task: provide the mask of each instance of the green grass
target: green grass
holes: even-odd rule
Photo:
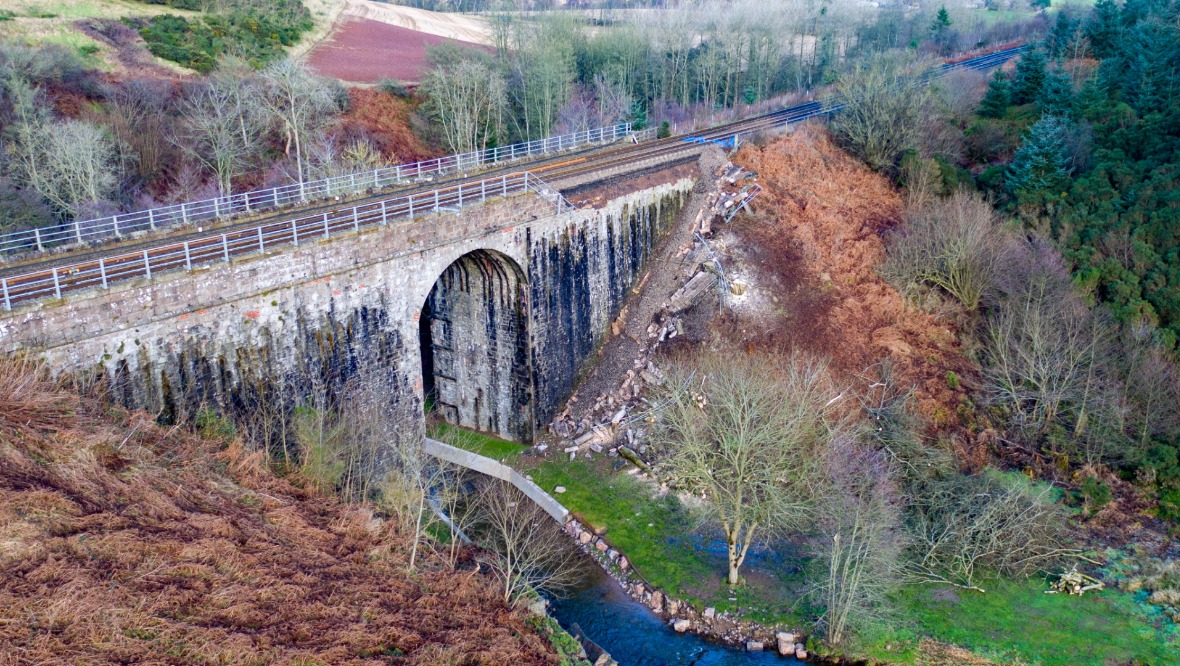
[[[866,637],[871,644],[862,649],[868,656],[909,664],[917,656],[914,647],[919,636],[929,636],[943,642],[955,644],[1000,663],[1020,662],[1040,666],[1077,666],[1134,663],[1143,665],[1162,666],[1180,663],[1180,645],[1176,641],[1175,630],[1156,630],[1146,619],[1132,596],[1112,589],[1079,597],[1043,593],[1049,587],[1044,580],[1034,578],[1026,581],[1000,580],[984,584],[987,594],[932,586],[909,586],[896,597],[900,624],[909,625],[899,630],[882,630]],[[883,649],[888,642],[895,648],[889,652]],[[898,651],[898,644],[908,646]]]
[[[524,470],[546,491],[552,492],[557,485],[568,489],[556,497],[584,523],[591,526],[625,554],[639,574],[649,583],[701,608],[712,606],[721,611],[737,611],[747,618],[770,624],[796,621],[789,607],[798,594],[790,589],[795,582],[781,575],[785,568],[769,566],[743,568],[751,583],[731,592],[723,583],[725,568],[724,554],[698,545],[711,533],[699,528],[699,520],[672,494],[656,497],[655,485],[614,469],[614,459],[590,461],[580,459],[525,463]]]
[[[158,5],[153,5],[127,0],[0,0],[0,9],[8,10],[17,16],[35,18],[72,20],[88,18],[117,18],[136,15],[154,15],[166,13],[174,13],[193,16],[194,12],[173,9]]]
[[[1074,666],[1120,664],[1136,660],[1140,666],[1180,665],[1180,632],[1174,625],[1157,630],[1133,596],[1113,589],[1078,597],[1043,594],[1049,585],[1041,578],[1024,581],[999,580],[984,583],[986,594],[933,586],[909,586],[896,595],[896,614],[890,622],[869,628],[849,653],[890,663],[910,664],[919,661],[918,645],[923,636],[958,645],[999,663],[1023,663],[1032,666]],[[609,459],[569,461],[559,454],[546,459],[520,456],[525,447],[493,437],[442,425],[431,432],[452,439],[456,445],[498,459],[526,473],[547,492],[563,485],[567,492],[555,496],[583,522],[602,534],[625,554],[645,581],[700,608],[711,606],[769,625],[777,622],[803,628],[803,607],[797,603],[805,586],[797,567],[807,562],[795,555],[742,568],[749,583],[731,592],[723,583],[725,568],[724,554],[701,546],[711,535],[694,513],[670,493],[659,497],[654,483],[623,472],[631,465]]]
[[[528,447],[489,435],[456,427],[442,422],[431,427],[430,436],[435,439],[472,452],[503,462],[527,449]]]

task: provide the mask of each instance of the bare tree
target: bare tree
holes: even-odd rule
[[[986,291],[990,288],[998,252],[1002,246],[1003,238],[993,210],[988,202],[973,194],[958,192],[948,198],[934,201],[907,213],[907,224],[890,238],[887,258],[880,270],[904,292],[920,285],[937,287],[948,293],[970,310],[977,308]]]
[[[178,142],[181,148],[214,176],[221,194],[231,194],[233,178],[246,172],[262,147],[266,119],[260,111],[261,92],[252,80],[245,75],[231,70],[218,70],[213,76],[193,87],[180,105],[183,126]]]
[[[1140,450],[1146,449],[1154,438],[1167,438],[1180,430],[1180,371],[1174,358],[1162,343],[1155,338],[1153,329],[1143,325],[1135,325],[1127,331],[1122,346],[1126,353],[1123,359],[1123,384],[1130,407],[1128,417],[1130,434]]]
[[[779,371],[763,358],[717,356],[703,360],[695,372],[681,366],[669,373],[676,387],[668,397],[668,405],[658,415],[651,442],[667,457],[659,467],[671,475],[673,484],[704,498],[724,533],[728,551],[728,585],[739,585],[739,571],[752,544],[780,529],[798,525],[810,513],[816,493],[814,468],[827,440],[823,411],[832,398],[824,364],[796,353],[783,360]]]
[[[456,153],[468,152],[484,148],[502,131],[503,115],[507,100],[506,83],[488,58],[479,53],[466,53],[451,49],[441,49],[431,54],[434,65],[424,76],[422,90],[429,100],[431,110],[441,126],[449,148]]]
[[[984,368],[991,400],[1011,411],[1014,423],[1027,433],[1040,433],[1053,424],[1070,425],[1075,434],[1081,434],[1105,394],[1107,379],[1104,361],[1112,330],[1105,317],[1089,308],[1074,292],[1068,271],[1054,251],[1046,246],[1021,242],[1010,244],[999,262],[998,286],[1002,294],[986,324],[987,362]]]
[[[122,159],[122,171],[133,174],[136,169],[143,180],[150,180],[161,172],[168,157],[172,120],[168,113],[173,104],[172,82],[146,78],[132,80],[116,87],[113,95],[109,96],[109,110],[103,122],[111,131],[121,152],[126,152]]]
[[[346,143],[342,141],[338,135],[333,134],[314,141],[309,152],[309,174],[316,179],[335,178],[352,174],[371,171],[388,166],[388,162],[371,142],[363,138],[353,140]],[[342,179],[333,189],[342,191],[349,189],[350,185]]]
[[[114,143],[102,128],[84,121],[68,120],[47,127],[48,135],[44,140],[44,177],[41,193],[56,207],[76,218],[89,205],[108,200],[113,197],[118,184],[117,153]]]
[[[972,120],[987,88],[987,83],[984,74],[970,69],[957,69],[946,73],[933,84],[938,103],[956,124],[965,125]]]
[[[905,566],[907,579],[915,583],[946,584],[984,592],[977,582],[981,575],[1000,573],[1007,576],[1028,576],[1048,568],[1065,557],[1076,552],[1065,545],[1067,512],[1055,499],[1048,484],[1036,485],[1021,474],[1005,474],[989,469],[984,474],[970,477],[957,474],[929,484],[911,499],[910,521],[915,558]]]
[[[860,63],[840,80],[837,88],[842,109],[832,122],[833,134],[850,152],[875,170],[891,173],[896,169],[906,151],[921,147],[924,140],[922,128],[928,114],[932,94],[929,88],[914,81],[909,74],[907,64],[896,56],[882,55]]]
[[[9,71],[4,75],[3,86],[8,101],[12,108],[12,121],[5,130],[6,144],[4,148],[14,175],[22,182],[43,195],[49,188],[50,176],[44,157],[48,150],[49,128],[53,121],[43,98],[43,91],[15,72]]]
[[[479,503],[477,497],[473,492],[476,480],[475,473],[461,466],[437,460],[438,473],[433,476],[433,484],[430,491],[430,499],[437,511],[441,513],[443,522],[447,525],[449,539],[447,551],[448,560],[453,568],[457,565],[461,544],[471,538],[470,534],[479,522]]]
[[[297,183],[301,185],[306,181],[307,153],[313,137],[327,121],[329,112],[335,108],[336,103],[332,90],[327,81],[313,74],[305,65],[289,59],[276,62],[265,69],[261,75],[265,93],[259,98],[265,110],[278,125],[286,138],[286,153],[295,157]]]
[[[478,544],[488,553],[484,559],[501,583],[506,603],[514,602],[533,590],[561,593],[578,579],[578,551],[552,518],[540,507],[507,482],[494,480],[479,493],[479,509]]]
[[[893,480],[890,458],[884,451],[873,451],[858,445],[850,436],[837,437],[825,462],[829,485],[822,504],[820,556],[826,565],[827,575],[821,586],[819,599],[825,611],[819,623],[828,641],[835,645],[844,643],[855,628],[882,616],[887,606],[887,595],[899,586],[900,555],[904,544],[901,521],[902,502],[900,492]]]

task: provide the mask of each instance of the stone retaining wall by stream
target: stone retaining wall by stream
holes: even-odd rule
[[[718,614],[713,608],[697,609],[689,604],[672,598],[648,583],[634,569],[626,556],[602,537],[573,518],[569,510],[530,479],[510,467],[491,458],[424,437],[422,445],[423,453],[510,483],[549,513],[584,552],[588,554],[613,578],[617,581],[632,599],[645,605],[662,617],[678,632],[690,632],[751,650],[777,650],[784,655],[792,655],[803,661],[808,655],[803,646],[803,633],[778,627],[766,627],[752,622],[737,620],[724,613]]]
[[[615,579],[633,600],[645,605],[668,622],[677,632],[697,634],[751,651],[776,650],[783,655],[795,656],[798,660],[807,660],[809,656],[805,648],[806,636],[800,631],[779,626],[769,627],[752,622],[735,619],[727,613],[717,613],[715,608],[698,609],[690,604],[673,598],[649,583],[635,570],[625,555],[601,536],[575,519],[564,524],[565,532],[575,539],[581,549],[595,559],[610,576]]]

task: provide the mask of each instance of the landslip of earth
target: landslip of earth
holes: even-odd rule
[[[469,16],[446,14],[361,0],[352,0],[345,8],[327,38],[311,50],[308,63],[321,74],[356,83],[374,83],[385,77],[411,83],[419,82],[426,63],[427,47],[449,42],[476,48],[486,48],[491,41],[491,29],[484,20]]]

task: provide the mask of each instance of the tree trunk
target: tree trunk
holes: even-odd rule
[[[737,586],[739,583],[739,574],[740,560],[735,543],[728,543],[728,569],[727,584],[730,586]]]

